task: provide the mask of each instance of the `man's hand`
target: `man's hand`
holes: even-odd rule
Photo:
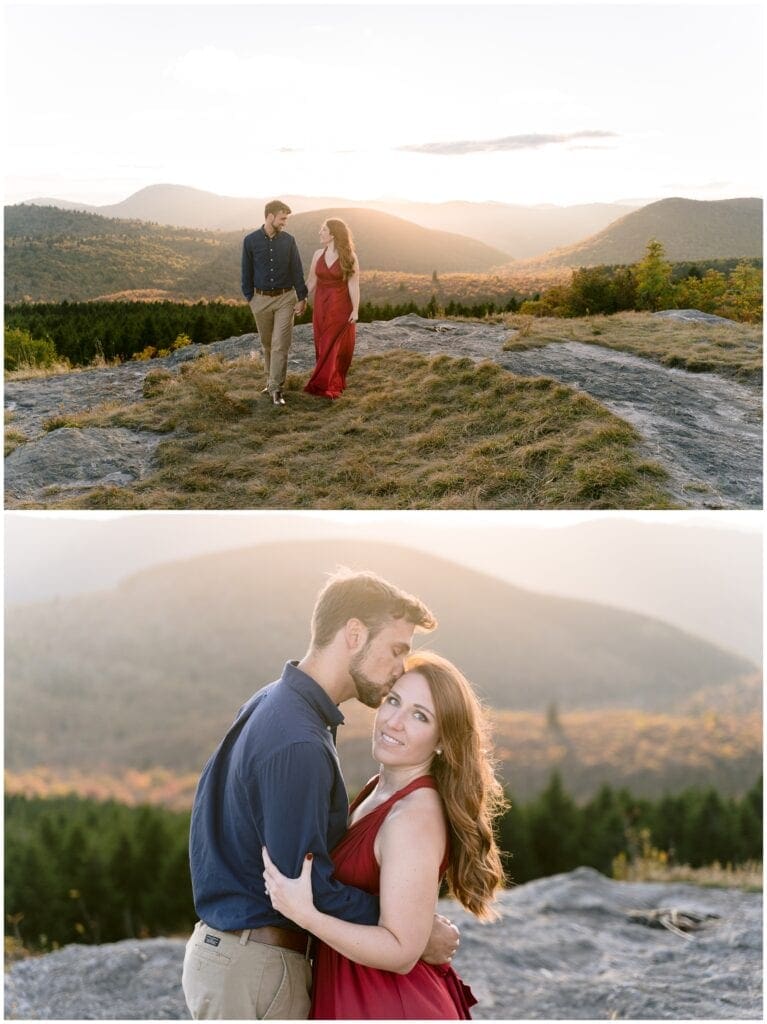
[[[444,916],[437,914],[434,918],[433,928],[428,942],[421,959],[430,964],[435,965],[451,962],[456,952],[460,942],[460,930]]]
[[[307,300],[302,300],[295,305],[294,310],[294,315],[298,317],[302,316],[306,309],[307,304]]]

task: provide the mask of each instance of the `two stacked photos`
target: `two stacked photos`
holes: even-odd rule
[[[5,1019],[762,1020],[763,229],[760,166],[762,15],[758,6],[573,4],[119,5],[8,6],[8,144],[5,210]]]

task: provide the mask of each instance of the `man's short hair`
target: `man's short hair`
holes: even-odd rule
[[[271,214],[285,213],[289,215],[292,212],[289,206],[280,200],[272,200],[265,205],[264,214],[265,219]]]
[[[312,616],[312,648],[319,649],[326,647],[351,618],[357,618],[369,629],[369,640],[374,636],[392,619],[399,620],[404,619],[424,631],[431,631],[437,627],[437,619],[421,600],[403,591],[371,571],[358,572],[342,567],[331,576],[319,593]]]

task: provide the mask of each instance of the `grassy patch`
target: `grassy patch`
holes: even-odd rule
[[[555,342],[576,341],[627,352],[653,360],[667,366],[682,368],[692,372],[710,372],[747,379],[759,379],[762,369],[762,327],[755,324],[712,324],[677,321],[656,317],[649,313],[626,312],[612,315],[568,319],[548,317],[536,318],[511,313],[503,321],[518,332],[504,343],[504,351],[525,350]]]
[[[704,867],[694,868],[684,864],[680,865],[668,863],[654,851],[655,856],[641,857],[622,864],[614,865],[614,877],[627,881],[678,883],[688,883],[709,888],[736,888],[751,892],[762,891],[763,887],[762,862],[751,861],[738,865],[721,865],[717,862]]]
[[[22,444],[26,443],[30,439],[23,432],[14,428],[6,423],[4,430],[4,455],[7,456]]]
[[[277,408],[259,395],[264,373],[259,360],[224,362],[212,355],[182,365],[177,375],[158,375],[147,386],[142,404],[78,415],[78,425],[121,426],[172,434],[158,449],[159,468],[151,477],[128,488],[98,488],[75,501],[82,508],[669,508],[672,500],[662,487],[664,470],[639,458],[636,432],[589,397],[544,378],[519,378],[490,363],[397,351],[363,358],[353,364],[347,393],[336,403],[303,393],[304,377],[290,376],[286,386],[287,407]]]

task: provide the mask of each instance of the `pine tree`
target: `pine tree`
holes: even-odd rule
[[[531,845],[539,874],[544,876],[571,870],[579,865],[579,857],[577,848],[578,836],[578,810],[572,799],[565,793],[559,773],[554,771],[547,787],[536,802],[528,810]]]
[[[652,239],[647,245],[645,257],[637,264],[635,273],[637,301],[638,308],[655,311],[666,307],[671,300],[673,293],[671,264],[666,261],[664,247],[659,241]]]

